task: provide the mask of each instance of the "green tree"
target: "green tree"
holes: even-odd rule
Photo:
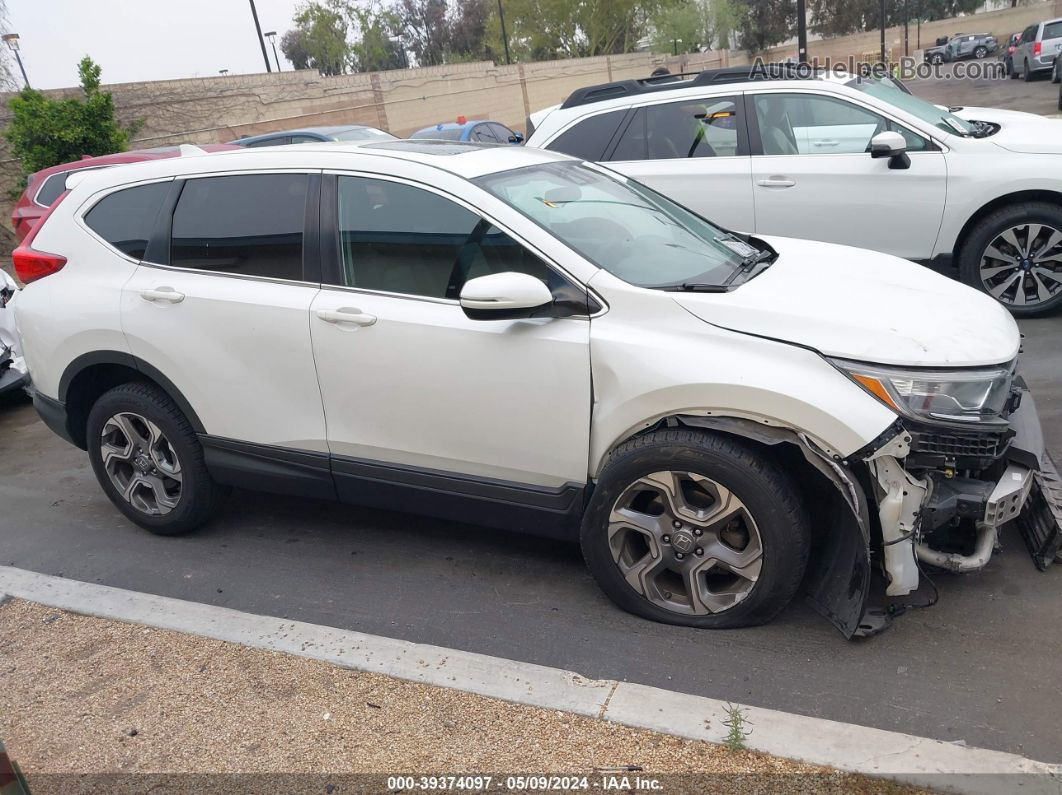
[[[361,7],[349,3],[346,10],[357,32],[355,41],[351,48],[351,65],[354,71],[365,72],[404,68],[407,64],[405,55],[397,40],[402,27],[401,20],[397,13],[392,10],[375,7]]]
[[[696,52],[709,44],[710,33],[706,28],[705,12],[708,4],[702,0],[689,0],[674,6],[665,8],[650,18],[649,23],[652,30],[651,41],[653,51],[662,53],[681,52]]]
[[[52,166],[77,160],[84,155],[96,156],[125,151],[131,132],[116,119],[112,94],[100,90],[101,68],[86,55],[78,65],[82,98],[53,99],[34,89],[24,89],[8,103],[13,116],[4,134],[10,145],[11,152],[27,174]]]
[[[824,36],[836,36],[877,29],[881,26],[880,9],[880,0],[847,0],[840,2],[833,0],[809,0],[808,9],[810,19],[814,20],[813,29]],[[982,0],[909,0],[905,8],[910,23],[918,20],[929,21],[954,17],[960,14],[972,14],[983,5]],[[902,25],[904,21],[904,3],[891,2],[886,5],[886,27]]]
[[[495,56],[487,42],[487,27],[492,8],[488,0],[455,0],[450,12],[447,61],[464,60],[490,60]]]
[[[287,32],[280,42],[285,56],[298,68],[313,68],[326,75],[342,74],[351,58],[351,47],[347,40],[348,24],[344,13],[346,5],[336,0],[328,0],[324,4],[310,1],[300,7],[293,19],[296,28]]]
[[[447,14],[448,8],[447,0],[401,0],[398,7],[402,25],[402,30],[408,47],[412,50],[418,66],[431,66],[444,63],[448,47],[449,29]]]
[[[785,40],[792,36],[795,29],[795,3],[791,0],[733,0],[734,28],[737,32],[739,45],[750,53],[760,52]]]

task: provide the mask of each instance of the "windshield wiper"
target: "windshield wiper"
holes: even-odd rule
[[[729,291],[729,286],[726,284],[715,284],[691,282],[685,282],[680,284],[659,288],[664,291],[687,292],[720,293],[724,293]]]

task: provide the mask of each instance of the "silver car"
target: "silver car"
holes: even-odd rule
[[[1013,69],[1011,73],[1012,77],[1022,76],[1025,81],[1030,81],[1039,73],[1048,72],[1052,70],[1057,55],[1062,47],[1062,18],[1051,19],[1030,26],[1024,30],[1012,56]]]

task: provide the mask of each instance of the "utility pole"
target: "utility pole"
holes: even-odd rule
[[[881,0],[881,63],[885,63],[886,56],[885,53],[885,0]]]
[[[498,8],[502,35],[507,66],[511,64],[509,45],[508,38],[505,26],[504,14],[502,4],[502,0],[498,0]]]
[[[798,64],[807,64],[807,31],[806,8],[806,0],[797,0],[798,47]]]
[[[908,4],[908,0],[903,0],[904,32],[904,54],[906,58],[910,55],[909,48],[909,25]]]
[[[267,71],[271,73],[272,69],[269,61],[263,36],[254,0],[249,0],[255,27],[263,58]]]

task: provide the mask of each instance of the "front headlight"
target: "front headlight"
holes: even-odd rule
[[[1005,365],[988,368],[941,370],[912,370],[874,365],[832,358],[831,362],[872,395],[899,413],[919,420],[970,423],[991,421],[1000,419],[1009,397],[1013,366]]]

